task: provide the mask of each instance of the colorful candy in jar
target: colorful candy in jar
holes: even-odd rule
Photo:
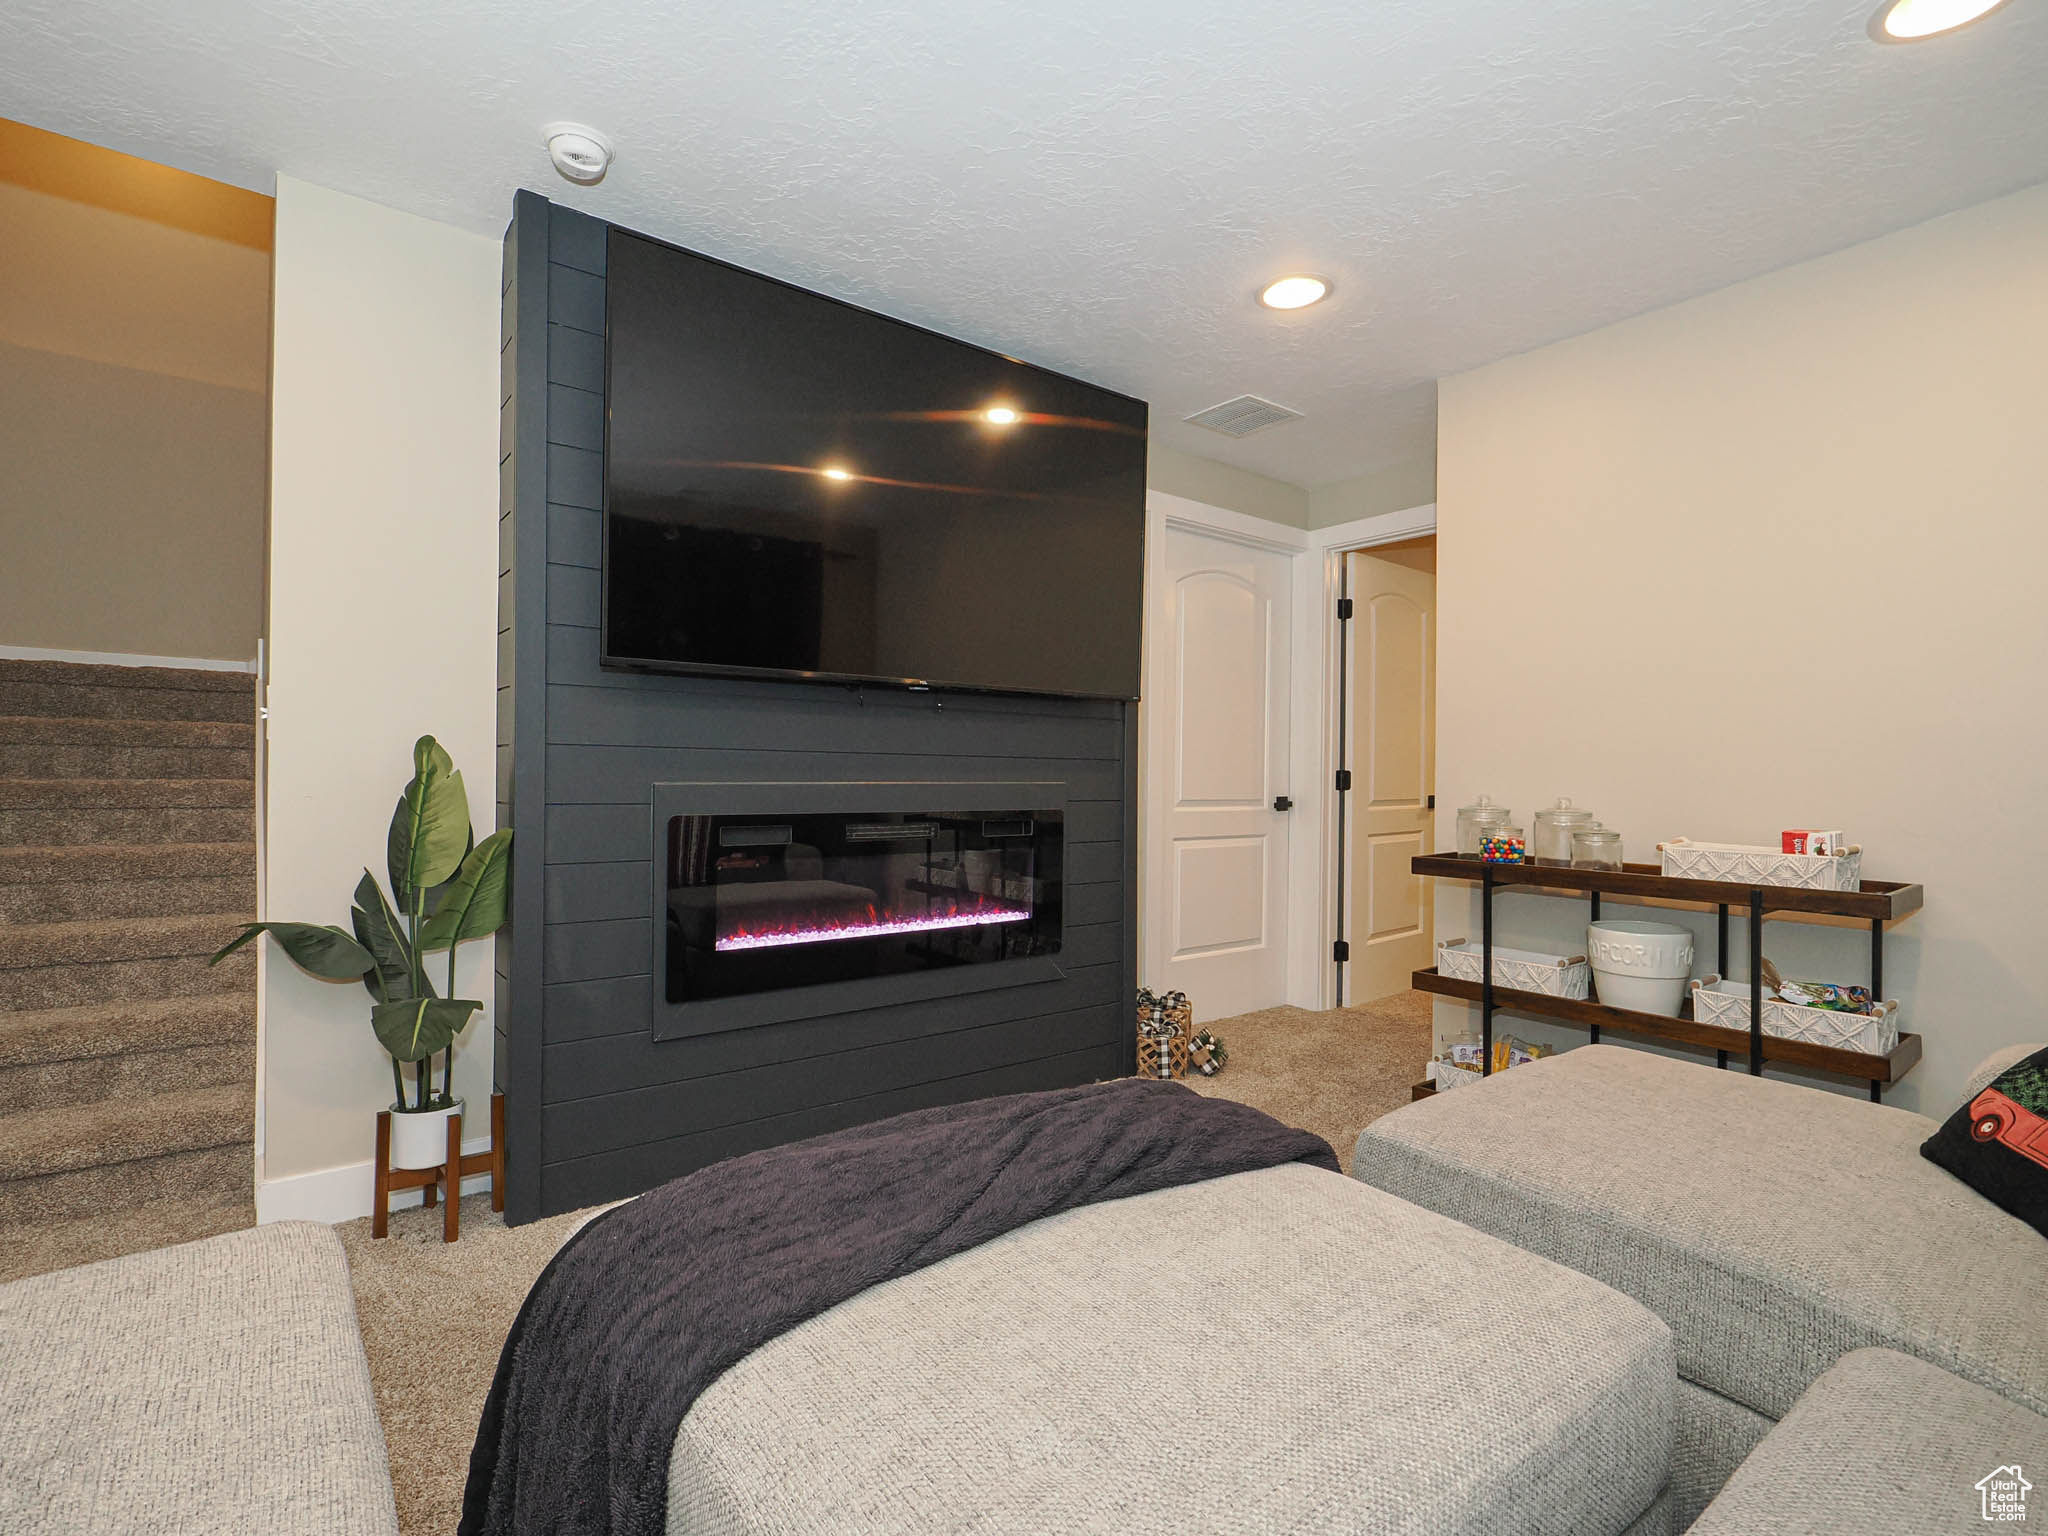
[[[1498,832],[1490,832],[1481,840],[1480,855],[1482,861],[1515,863],[1526,862],[1528,857],[1526,839],[1515,829],[1508,829]]]

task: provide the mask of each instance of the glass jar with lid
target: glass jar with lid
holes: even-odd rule
[[[1561,797],[1555,805],[1536,811],[1534,819],[1534,845],[1531,851],[1537,861],[1569,864],[1573,858],[1572,836],[1576,831],[1596,824],[1592,812],[1574,806],[1570,799]]]
[[[1529,858],[1523,827],[1505,822],[1488,822],[1481,827],[1480,857],[1484,862],[1507,863],[1527,863]]]
[[[1623,845],[1620,833],[1595,824],[1573,831],[1571,861],[1573,867],[1613,870],[1621,870],[1624,865]]]
[[[1511,821],[1512,813],[1506,806],[1495,804],[1488,795],[1480,794],[1474,803],[1460,808],[1457,813],[1456,828],[1456,853],[1474,855],[1480,852],[1483,838],[1488,827],[1507,825]]]

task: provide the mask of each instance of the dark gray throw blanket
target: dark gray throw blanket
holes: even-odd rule
[[[1205,1098],[1174,1082],[1132,1080],[934,1108],[725,1161],[669,1183],[596,1219],[561,1250],[536,1282],[505,1344],[472,1452],[461,1536],[661,1536],[665,1528],[669,1460],[681,1421],[698,1396],[753,1349],[870,1287],[923,1268],[1041,1218],[1081,1206],[1296,1161],[1337,1170],[1329,1144],[1235,1101]]]

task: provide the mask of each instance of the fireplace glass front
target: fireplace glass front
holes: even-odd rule
[[[677,815],[667,821],[666,997],[679,1003],[1054,955],[1061,949],[1062,812],[1025,808],[1012,811]]]

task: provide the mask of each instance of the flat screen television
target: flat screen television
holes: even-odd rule
[[[602,658],[608,667],[1130,699],[1139,693],[1147,407],[1143,402],[625,231],[611,230],[608,244]]]

